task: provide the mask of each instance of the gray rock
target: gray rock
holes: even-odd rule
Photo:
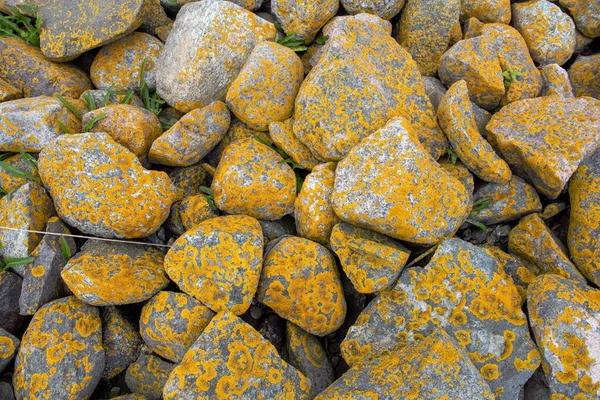
[[[532,376],[527,382],[524,388],[524,393],[523,400],[546,400],[550,399],[551,394],[546,380],[544,372],[542,367],[539,367]]]
[[[405,4],[405,0],[341,0],[341,3],[346,11],[350,14],[355,14],[366,13],[378,15],[381,18],[389,20],[396,16],[401,11]]]
[[[14,393],[12,386],[9,382],[0,382],[0,398],[4,400],[15,400]]]
[[[122,314],[117,307],[113,306],[100,308],[100,316],[102,323],[102,342],[105,353],[105,366],[102,375],[102,379],[112,379],[124,370],[138,358],[142,341],[136,326],[126,318]]]
[[[301,40],[308,44],[313,41],[317,33],[331,18],[335,16],[338,10],[339,4],[339,0],[322,0],[318,2],[299,2],[296,0],[271,0],[271,10],[276,19],[280,22],[282,27],[285,32],[290,33],[294,32],[296,40]]]
[[[262,228],[264,237],[264,243],[270,242],[272,240],[279,238],[283,236],[292,235],[296,235],[296,229],[294,224],[294,220],[289,217],[285,216],[278,220],[271,221],[265,220],[258,220]]]
[[[576,97],[587,96],[600,99],[600,54],[593,54],[588,56],[580,55],[576,58],[574,63],[570,66],[568,71],[571,84],[573,89],[573,93]]]
[[[577,29],[583,34],[588,37],[593,38],[600,36],[600,15],[598,12],[598,7],[597,2],[585,0],[559,0],[559,4],[567,10],[574,19]]]
[[[438,78],[430,76],[423,76],[423,82],[425,89],[426,93],[428,96],[435,112],[437,112],[438,107],[447,90],[447,89],[441,82]]]
[[[562,67],[557,64],[548,64],[540,67],[541,74],[543,82],[543,86],[539,96],[559,95],[563,97],[571,98],[574,97],[569,75]]]
[[[0,271],[0,328],[4,329],[13,334],[17,332],[26,319],[19,313],[19,297],[21,292],[22,280],[18,275],[8,271]]]
[[[0,373],[2,373],[11,362],[16,354],[20,344],[20,340],[4,329],[0,328]],[[5,398],[0,396],[3,400]],[[0,394],[2,393],[0,389]]]
[[[126,385],[132,392],[143,394],[149,400],[158,400],[162,399],[163,388],[169,376],[176,365],[166,361],[148,351],[142,350],[138,359],[127,368],[125,376]]]
[[[284,354],[286,341],[286,320],[270,310],[261,321],[258,330],[260,334],[274,346],[278,354]]]
[[[204,167],[200,164],[196,164],[188,167],[181,167],[167,168],[166,171],[171,181],[178,191],[182,193],[182,197],[186,197],[194,195],[201,194],[201,186],[204,186],[207,180],[208,173]]]
[[[91,95],[94,101],[96,108],[104,107],[103,103],[110,104],[120,104],[123,99],[125,95],[118,94],[115,92],[111,92],[107,98],[108,90],[87,90],[81,94],[80,99],[81,100],[85,101],[84,96]],[[143,102],[138,96],[134,94],[132,96],[129,104],[134,105],[141,108],[146,108]]]

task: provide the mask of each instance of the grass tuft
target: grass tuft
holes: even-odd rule
[[[56,93],[55,95],[67,109],[68,109],[80,120],[82,119],[82,115],[80,111],[63,97],[60,94]]]
[[[69,247],[64,236],[61,236],[60,239],[61,249],[63,256],[66,261],[69,261],[72,255]]]
[[[295,39],[295,32],[293,32],[283,38],[276,41],[279,44],[288,47],[293,50],[293,51],[298,52],[306,51],[309,47],[305,46],[303,41]]]
[[[103,113],[93,118],[86,124],[84,128],[84,132],[89,132],[92,128],[95,123],[108,116],[107,115],[106,113]]]
[[[16,7],[8,6],[13,15],[6,15],[0,14],[0,37],[17,37],[36,47],[40,47],[40,41],[41,19],[37,14],[35,6],[19,5]],[[31,16],[23,14],[20,10],[32,15]]]
[[[146,109],[157,115],[162,111],[162,106],[166,102],[155,92],[151,93],[145,79],[145,74],[148,61],[149,59],[145,58],[141,66],[140,70],[139,79],[141,98],[144,104]]]

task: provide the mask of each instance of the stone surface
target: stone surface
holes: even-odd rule
[[[8,192],[15,190],[31,181],[30,180],[16,176],[12,174],[4,169],[0,169],[0,187]],[[5,163],[31,175],[39,177],[38,169],[35,167],[23,157],[19,154],[16,154],[1,160]]]
[[[577,28],[581,33],[588,37],[593,38],[600,36],[600,6],[597,2],[584,0],[559,0],[559,4],[565,8],[573,17]]]
[[[175,188],[165,173],[145,170],[139,162],[137,157],[115,141],[107,133],[87,133],[76,135],[64,135],[54,141],[52,146],[41,153],[38,164],[41,178],[52,197],[59,216],[67,223],[85,233],[97,236],[113,238],[135,238],[148,236],[156,231],[168,216],[170,207],[175,199]]]
[[[445,94],[447,89],[441,82],[438,78],[429,76],[423,76],[422,78],[426,93],[428,96],[433,107],[435,112],[437,113],[438,106]]]
[[[0,382],[0,394],[1,398],[8,400],[15,400],[14,393],[12,386],[9,382]]]
[[[204,186],[208,175],[206,170],[201,164],[197,164],[187,167],[171,168],[167,169],[167,173],[170,179],[177,190],[181,197],[185,197],[200,194],[201,192],[201,186]]]
[[[127,368],[125,376],[125,381],[128,388],[133,392],[143,394],[149,400],[161,400],[164,386],[170,374],[176,365],[166,361],[155,355],[150,352],[142,351],[138,359]]]
[[[461,21],[465,21],[470,18],[474,17],[485,23],[493,23],[495,22],[507,24],[511,22],[511,7],[510,0],[461,0],[461,13],[460,17]]]
[[[458,160],[454,163],[447,157],[443,157],[438,160],[439,165],[449,174],[455,178],[462,183],[466,190],[469,197],[469,203],[472,203],[472,199],[475,185],[474,184],[474,178],[469,169],[465,166]]]
[[[179,213],[182,225],[185,231],[188,231],[200,223],[211,218],[217,217],[218,215],[215,210],[212,209],[205,195],[195,195],[184,198],[179,205]]]
[[[14,86],[6,80],[0,77],[0,102],[4,102],[6,101],[18,99],[23,97],[23,90]]]
[[[25,319],[19,312],[19,300],[22,284],[22,278],[16,274],[8,271],[0,271],[0,328],[1,328],[11,333],[15,334],[25,321]]]
[[[317,3],[309,0],[271,0],[271,12],[279,22],[286,33],[295,33],[295,38],[308,43],[312,42],[318,31],[338,12],[339,0],[322,0]]]
[[[543,84],[542,89],[540,92],[539,96],[545,96],[558,95],[564,97],[574,97],[569,75],[567,71],[557,64],[548,64],[540,67]]]
[[[263,2],[263,0],[228,0],[231,1],[231,2],[251,11],[255,11],[260,8]]]
[[[107,105],[116,104],[125,104],[124,102],[129,93],[129,92],[117,91],[105,89],[99,90],[88,90],[82,93],[79,99],[85,101],[87,96],[94,100],[94,109]],[[145,108],[145,103],[135,94],[130,97],[128,105],[134,105],[140,108]],[[86,113],[89,111],[89,107],[83,112]]]
[[[384,19],[389,20],[391,19],[399,13],[405,5],[406,0],[341,0],[341,3],[345,10],[350,14],[356,14],[365,13],[374,14]]]
[[[0,373],[2,373],[11,362],[16,354],[20,344],[20,340],[14,336],[4,329],[0,328]]]
[[[600,54],[594,54],[589,56],[579,55],[574,62],[568,69],[570,81],[573,89],[573,93],[576,97],[587,96],[600,99]]]
[[[527,300],[528,286],[536,280],[537,275],[541,274],[540,269],[534,264],[520,257],[506,253],[499,248],[494,246],[486,247],[486,251],[494,257],[507,275],[511,277],[521,297],[523,303]]]
[[[293,132],[294,120],[295,119],[291,118],[282,122],[273,122],[269,124],[269,136],[275,145],[286,153],[292,160],[296,164],[301,168],[311,170],[320,163],[306,146],[300,142]]]
[[[216,168],[226,147],[231,143],[246,138],[252,138],[255,136],[259,137],[262,141],[268,144],[270,147],[273,143],[269,136],[268,132],[262,132],[253,130],[233,116],[228,130],[224,138],[219,143],[206,157],[207,162]]]
[[[100,308],[100,316],[102,323],[102,342],[105,353],[105,367],[102,375],[102,379],[111,379],[115,377],[123,371],[138,358],[139,353],[142,340],[134,324],[126,318],[122,314],[117,307],[112,306]]]

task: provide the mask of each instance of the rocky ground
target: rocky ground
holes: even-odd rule
[[[0,0],[0,385],[0,399],[492,399],[597,399],[600,395],[600,152],[600,5],[597,0],[231,0],[36,0]]]

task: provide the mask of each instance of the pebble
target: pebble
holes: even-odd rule
[[[8,367],[15,356],[20,345],[20,340],[7,331],[0,327],[0,374]]]
[[[149,400],[161,400],[164,386],[176,365],[166,361],[148,351],[142,349],[140,355],[136,361],[129,365],[125,374],[125,380],[127,387],[133,392],[142,394]]]
[[[18,275],[9,271],[0,271],[0,328],[5,330],[15,335],[19,329],[25,322],[25,317],[19,313],[19,300],[22,284],[22,278]]]
[[[142,340],[134,324],[126,318],[120,310],[114,306],[100,308],[100,316],[102,323],[102,342],[105,352],[105,365],[102,378],[106,380],[114,378],[123,371],[138,358],[139,353]]]
[[[600,100],[600,54],[588,55],[590,56],[579,55],[568,69],[569,78],[573,89],[573,93],[575,97],[589,96]]]
[[[308,43],[312,42],[319,30],[337,13],[339,6],[339,0],[322,0],[318,2],[290,0],[271,0],[271,10],[274,17],[280,22],[281,26],[285,32],[290,33],[295,32],[295,39]]]

